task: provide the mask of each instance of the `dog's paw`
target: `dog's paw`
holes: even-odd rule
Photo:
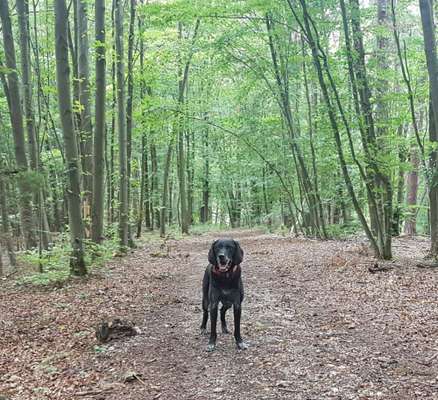
[[[222,333],[225,334],[230,334],[231,333],[228,329],[227,327],[222,327]]]
[[[242,341],[240,342],[236,342],[236,345],[239,350],[244,350],[248,349],[249,345]]]
[[[214,344],[208,344],[206,351],[209,352],[211,352],[215,350],[216,345]]]

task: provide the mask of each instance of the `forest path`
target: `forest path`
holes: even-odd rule
[[[438,399],[438,286],[437,271],[413,267],[412,257],[423,257],[428,246],[427,241],[402,239],[395,241],[397,265],[390,271],[371,274],[367,269],[375,262],[364,253],[365,247],[358,241],[321,241],[277,236],[256,231],[238,230],[167,241],[169,253],[165,256],[157,244],[146,245],[127,257],[114,260],[85,282],[74,282],[58,290],[8,289],[0,290],[0,394],[11,400],[68,399],[98,399],[102,400],[157,399],[240,399]],[[201,318],[201,282],[209,247],[214,238],[230,236],[240,241],[246,256],[242,264],[245,293],[242,321],[242,336],[250,346],[246,351],[237,351],[232,336],[219,333],[216,352],[205,352],[208,338],[199,334]],[[102,319],[120,317],[134,320],[142,331],[141,335],[97,346],[92,327]],[[134,371],[141,379],[124,383],[124,376]],[[232,312],[227,318],[232,328]]]

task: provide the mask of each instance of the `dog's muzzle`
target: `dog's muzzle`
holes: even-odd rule
[[[228,262],[223,263],[224,260],[221,260],[221,258],[215,267],[215,270],[220,273],[227,273],[231,268],[231,260],[226,261]]]

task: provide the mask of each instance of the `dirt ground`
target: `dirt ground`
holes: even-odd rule
[[[195,399],[199,400],[230,399],[438,399],[438,271],[414,265],[426,254],[429,243],[422,239],[397,239],[394,246],[395,262],[387,262],[388,271],[371,273],[374,262],[360,240],[340,241],[320,241],[301,238],[287,238],[254,231],[234,231],[192,237],[177,241],[170,240],[163,249],[158,243],[146,245],[125,258],[116,259],[83,282],[72,282],[60,288],[43,289],[17,287],[6,281],[0,281],[0,395],[9,400],[71,399],[102,400]],[[201,281],[209,246],[213,238],[231,236],[239,240],[246,256],[242,264],[246,298],[243,305],[242,334],[249,347],[246,351],[237,351],[232,336],[219,333],[216,352],[205,352],[208,338],[199,334],[201,318]],[[142,334],[101,345],[96,341],[94,328],[100,321],[120,317],[134,321]],[[229,326],[232,327],[232,313],[228,313]],[[128,382],[126,377],[138,377]]]

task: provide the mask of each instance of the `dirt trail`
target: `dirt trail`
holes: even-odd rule
[[[392,270],[373,274],[368,271],[373,262],[359,242],[320,241],[285,238],[254,231],[235,231],[227,233],[206,235],[168,242],[170,257],[158,257],[163,250],[151,245],[138,250],[128,257],[114,261],[84,283],[73,283],[63,288],[47,291],[31,289],[0,289],[0,394],[11,400],[44,399],[143,399],[316,399],[438,399],[438,281],[436,271],[416,268],[409,257],[422,257],[428,246],[426,241],[401,239],[395,243],[397,261]],[[205,352],[208,339],[199,335],[201,281],[209,245],[213,239],[225,234],[239,240],[245,252],[243,267],[245,294],[242,322],[242,335],[250,347],[245,351],[237,351],[232,336],[219,333],[216,352]],[[97,347],[92,326],[104,318],[119,316],[134,320],[143,332],[138,336]],[[123,376],[130,371],[137,373],[141,380],[124,383]],[[232,313],[228,313],[229,325],[232,328]]]

